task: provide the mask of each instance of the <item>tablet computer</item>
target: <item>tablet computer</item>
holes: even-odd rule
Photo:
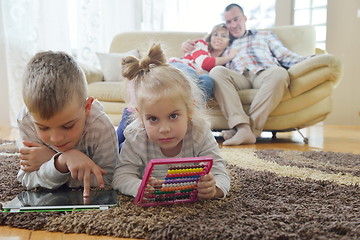
[[[118,195],[116,191],[112,189],[101,189],[91,190],[90,197],[84,198],[82,189],[73,189],[65,188],[67,189],[47,190],[43,189],[35,191],[24,191],[3,206],[3,212],[37,212],[60,211],[68,211],[92,209],[99,209],[104,210],[117,205],[118,201]]]

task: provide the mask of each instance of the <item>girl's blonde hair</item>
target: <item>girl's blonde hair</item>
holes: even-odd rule
[[[71,56],[64,52],[58,52],[46,51],[44,52],[40,52],[31,58],[25,70],[23,78],[22,92],[23,100],[29,111],[29,112],[37,114],[43,119],[49,119],[64,108],[73,98],[84,106],[87,95],[87,84],[84,73],[80,67]]]
[[[145,104],[154,104],[162,99],[173,99],[183,101],[187,108],[189,116],[193,125],[204,125],[205,116],[205,98],[203,93],[193,80],[174,67],[167,64],[167,61],[160,44],[154,44],[151,48],[147,56],[140,60],[132,56],[127,57],[122,60],[122,75],[129,80],[134,82],[134,88],[136,104],[140,113],[142,112],[142,106]]]

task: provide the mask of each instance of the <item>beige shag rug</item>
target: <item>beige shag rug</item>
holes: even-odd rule
[[[237,149],[223,147],[220,152],[228,164],[228,169],[231,176],[232,186],[230,193],[224,200],[201,201],[194,204],[189,204],[144,208],[134,206],[132,198],[119,195],[119,207],[106,210],[92,210],[79,212],[57,213],[0,213],[0,224],[19,228],[76,233],[146,239],[360,239],[360,155],[329,152],[305,152],[274,150]],[[16,174],[18,170],[18,159],[15,146],[12,142],[0,141],[0,202],[4,203],[10,200],[23,190],[16,180]]]

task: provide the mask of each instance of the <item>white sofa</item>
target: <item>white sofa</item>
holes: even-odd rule
[[[331,97],[334,89],[339,83],[342,73],[342,65],[338,58],[330,54],[320,54],[314,57],[295,65],[288,70],[291,81],[287,92],[279,105],[271,114],[266,122],[265,129],[273,131],[284,131],[303,128],[324,120],[331,111],[332,107],[332,102]],[[142,32],[127,32],[116,35],[113,39],[110,48],[110,53],[124,53],[136,49],[139,51],[139,56],[143,56],[154,42],[160,42],[164,49],[167,57],[181,57],[181,43],[187,39],[194,39],[204,37],[207,33],[175,32]],[[89,96],[93,96],[99,100],[105,106],[105,112],[110,116],[115,126],[119,123],[123,109],[126,105],[126,88],[124,82],[112,82],[104,81],[103,72],[98,69],[83,66],[89,85]],[[316,54],[315,39],[315,30],[313,26],[283,26],[269,29],[276,33],[286,47],[293,51],[305,56]],[[228,129],[227,122],[220,111],[215,100],[209,101],[211,125],[213,129]],[[247,89],[238,92],[244,106],[245,111],[247,111],[257,91],[256,89]]]

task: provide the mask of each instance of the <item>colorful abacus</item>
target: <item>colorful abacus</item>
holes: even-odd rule
[[[213,159],[210,157],[193,157],[191,158],[155,159],[151,160],[147,166],[144,176],[137,195],[135,199],[135,203],[144,206],[164,205],[177,203],[192,202],[197,201],[197,184],[201,176],[206,174],[211,170]]]

